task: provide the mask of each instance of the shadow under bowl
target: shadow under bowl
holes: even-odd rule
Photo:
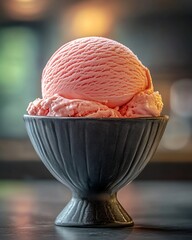
[[[29,137],[37,153],[45,165],[55,178],[70,188],[73,197],[56,219],[55,224],[61,226],[96,227],[113,227],[132,226],[133,222],[131,218],[126,212],[118,201],[116,196],[119,189],[133,180],[138,176],[152,157],[156,150],[163,134],[168,120],[168,116],[128,119],[106,118],[71,118],[34,116],[24,115],[24,119]]]

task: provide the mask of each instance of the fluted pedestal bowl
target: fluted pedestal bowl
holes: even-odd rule
[[[117,199],[117,194],[118,190],[135,179],[144,168],[155,152],[165,129],[168,120],[167,116],[149,118],[121,119],[73,118],[45,117],[24,115],[24,119],[29,137],[36,151],[45,165],[55,178],[67,186],[72,192],[72,198],[55,220],[55,224],[61,226],[92,227],[105,227],[132,226],[133,222],[131,218],[123,208]]]

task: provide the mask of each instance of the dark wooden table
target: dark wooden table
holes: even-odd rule
[[[133,228],[77,228],[55,227],[54,220],[57,215],[62,209],[70,198],[71,194],[63,185],[55,181],[0,181],[0,240],[51,240],[86,240],[90,239],[107,240],[124,240],[128,239],[135,240],[154,239],[158,240],[161,239],[165,240],[170,239],[179,240],[192,239],[192,186],[191,182],[134,182],[122,189],[117,196],[119,200],[132,217],[135,223]]]

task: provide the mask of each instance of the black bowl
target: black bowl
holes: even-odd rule
[[[104,227],[115,226],[132,226],[133,222],[131,218],[126,212],[117,200],[116,195],[117,191],[137,177],[152,157],[159,143],[165,129],[168,120],[167,116],[156,117],[127,119],[107,118],[70,118],[33,116],[25,115],[24,119],[29,137],[36,151],[45,165],[55,178],[70,188],[72,192],[73,197],[56,219],[55,224],[62,226]]]

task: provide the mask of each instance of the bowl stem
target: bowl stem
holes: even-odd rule
[[[66,206],[61,212],[56,219],[55,224],[59,226],[78,227],[114,227],[133,226],[133,222],[131,218],[120,204],[117,199],[117,193],[111,195],[109,194],[95,194],[91,196],[85,196],[85,197],[75,194],[70,201]]]

